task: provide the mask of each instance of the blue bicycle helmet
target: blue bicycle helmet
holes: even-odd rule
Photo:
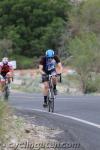
[[[49,58],[50,57],[54,57],[54,51],[51,49],[50,49],[46,51],[46,57]]]

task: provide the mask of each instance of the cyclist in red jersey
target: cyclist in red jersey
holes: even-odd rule
[[[8,80],[8,83],[12,82],[11,81],[11,77],[13,80],[13,67],[11,63],[9,62],[7,57],[4,57],[2,60],[1,64],[0,62],[0,77],[2,80],[1,82],[2,85],[1,85],[3,89],[4,83],[3,81],[6,81],[4,80],[3,79],[5,79],[7,76]]]

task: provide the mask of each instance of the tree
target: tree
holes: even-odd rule
[[[1,40],[0,41],[0,58],[5,57],[5,56],[8,57],[12,52],[12,41],[8,39],[3,39]]]
[[[61,0],[63,1],[55,0],[16,0],[12,1],[14,0],[7,1],[9,0],[2,0],[4,1],[0,1],[0,39],[7,38],[5,39],[10,39],[13,43],[14,54],[28,56],[26,57],[40,56],[46,50],[44,49],[51,48],[58,49],[59,46],[60,36],[61,38],[64,31],[62,30],[64,29],[68,19],[68,13],[71,7],[68,0]]]
[[[70,14],[69,15],[69,25],[71,30],[70,30],[73,36],[78,35],[82,32],[93,32],[97,34],[97,35],[100,34],[100,1],[98,0],[85,0],[87,1],[83,1],[79,4],[81,5],[77,5],[72,9]]]
[[[79,36],[81,37],[77,37],[77,36],[73,39],[69,41],[69,50],[72,56],[71,62],[73,67],[74,66],[75,67],[80,77],[80,79],[82,87],[84,93],[86,93],[87,86],[87,82],[90,78],[91,76],[91,72],[94,72],[99,69],[100,65],[100,47],[99,38],[95,35],[97,34],[91,33],[84,33],[83,35],[83,33]]]
[[[92,77],[91,73],[93,72],[96,73],[100,72],[100,41],[100,11],[99,7],[100,5],[100,1],[98,0],[85,0],[87,1],[83,1],[77,5],[73,5],[75,6],[71,9],[71,11],[69,15],[69,25],[68,23],[69,31],[69,37],[68,42],[66,46],[67,52],[69,52],[71,56],[70,62],[72,63],[72,64],[76,69],[79,75],[83,91],[85,93],[87,92],[88,86],[90,86],[89,88],[93,87],[92,83]],[[97,88],[98,87],[94,88],[97,89]],[[97,86],[96,83],[95,85]],[[68,44],[69,42],[69,46]]]

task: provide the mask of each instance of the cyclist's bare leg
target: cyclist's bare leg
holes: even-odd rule
[[[12,81],[13,77],[12,72],[8,72],[6,75],[8,79],[8,83],[11,83],[13,80]]]
[[[43,92],[44,96],[47,96],[48,94],[48,82],[44,82],[43,85]]]
[[[5,80],[3,76],[1,74],[0,76],[0,88],[1,92],[4,92],[5,82]]]
[[[8,77],[8,83],[11,83],[11,79],[12,78]]]
[[[55,86],[57,83],[57,77],[55,76],[52,77],[53,83]]]
[[[57,77],[55,76],[51,78],[53,79],[54,91],[55,95],[57,95],[57,91],[56,87],[57,83]]]
[[[48,82],[44,82],[43,85],[43,90],[44,100],[44,104],[47,104],[47,100],[48,90]]]
[[[1,84],[1,91],[4,92],[5,83],[3,81]]]

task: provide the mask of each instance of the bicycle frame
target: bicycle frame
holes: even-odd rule
[[[4,81],[3,92],[3,96],[5,100],[9,100],[8,99],[10,92],[8,84],[9,84],[8,79],[8,77],[4,77]]]
[[[48,111],[50,112],[54,112],[54,100],[55,98],[53,88],[53,84],[52,77],[55,75],[48,75],[48,82],[49,86],[48,93]]]

